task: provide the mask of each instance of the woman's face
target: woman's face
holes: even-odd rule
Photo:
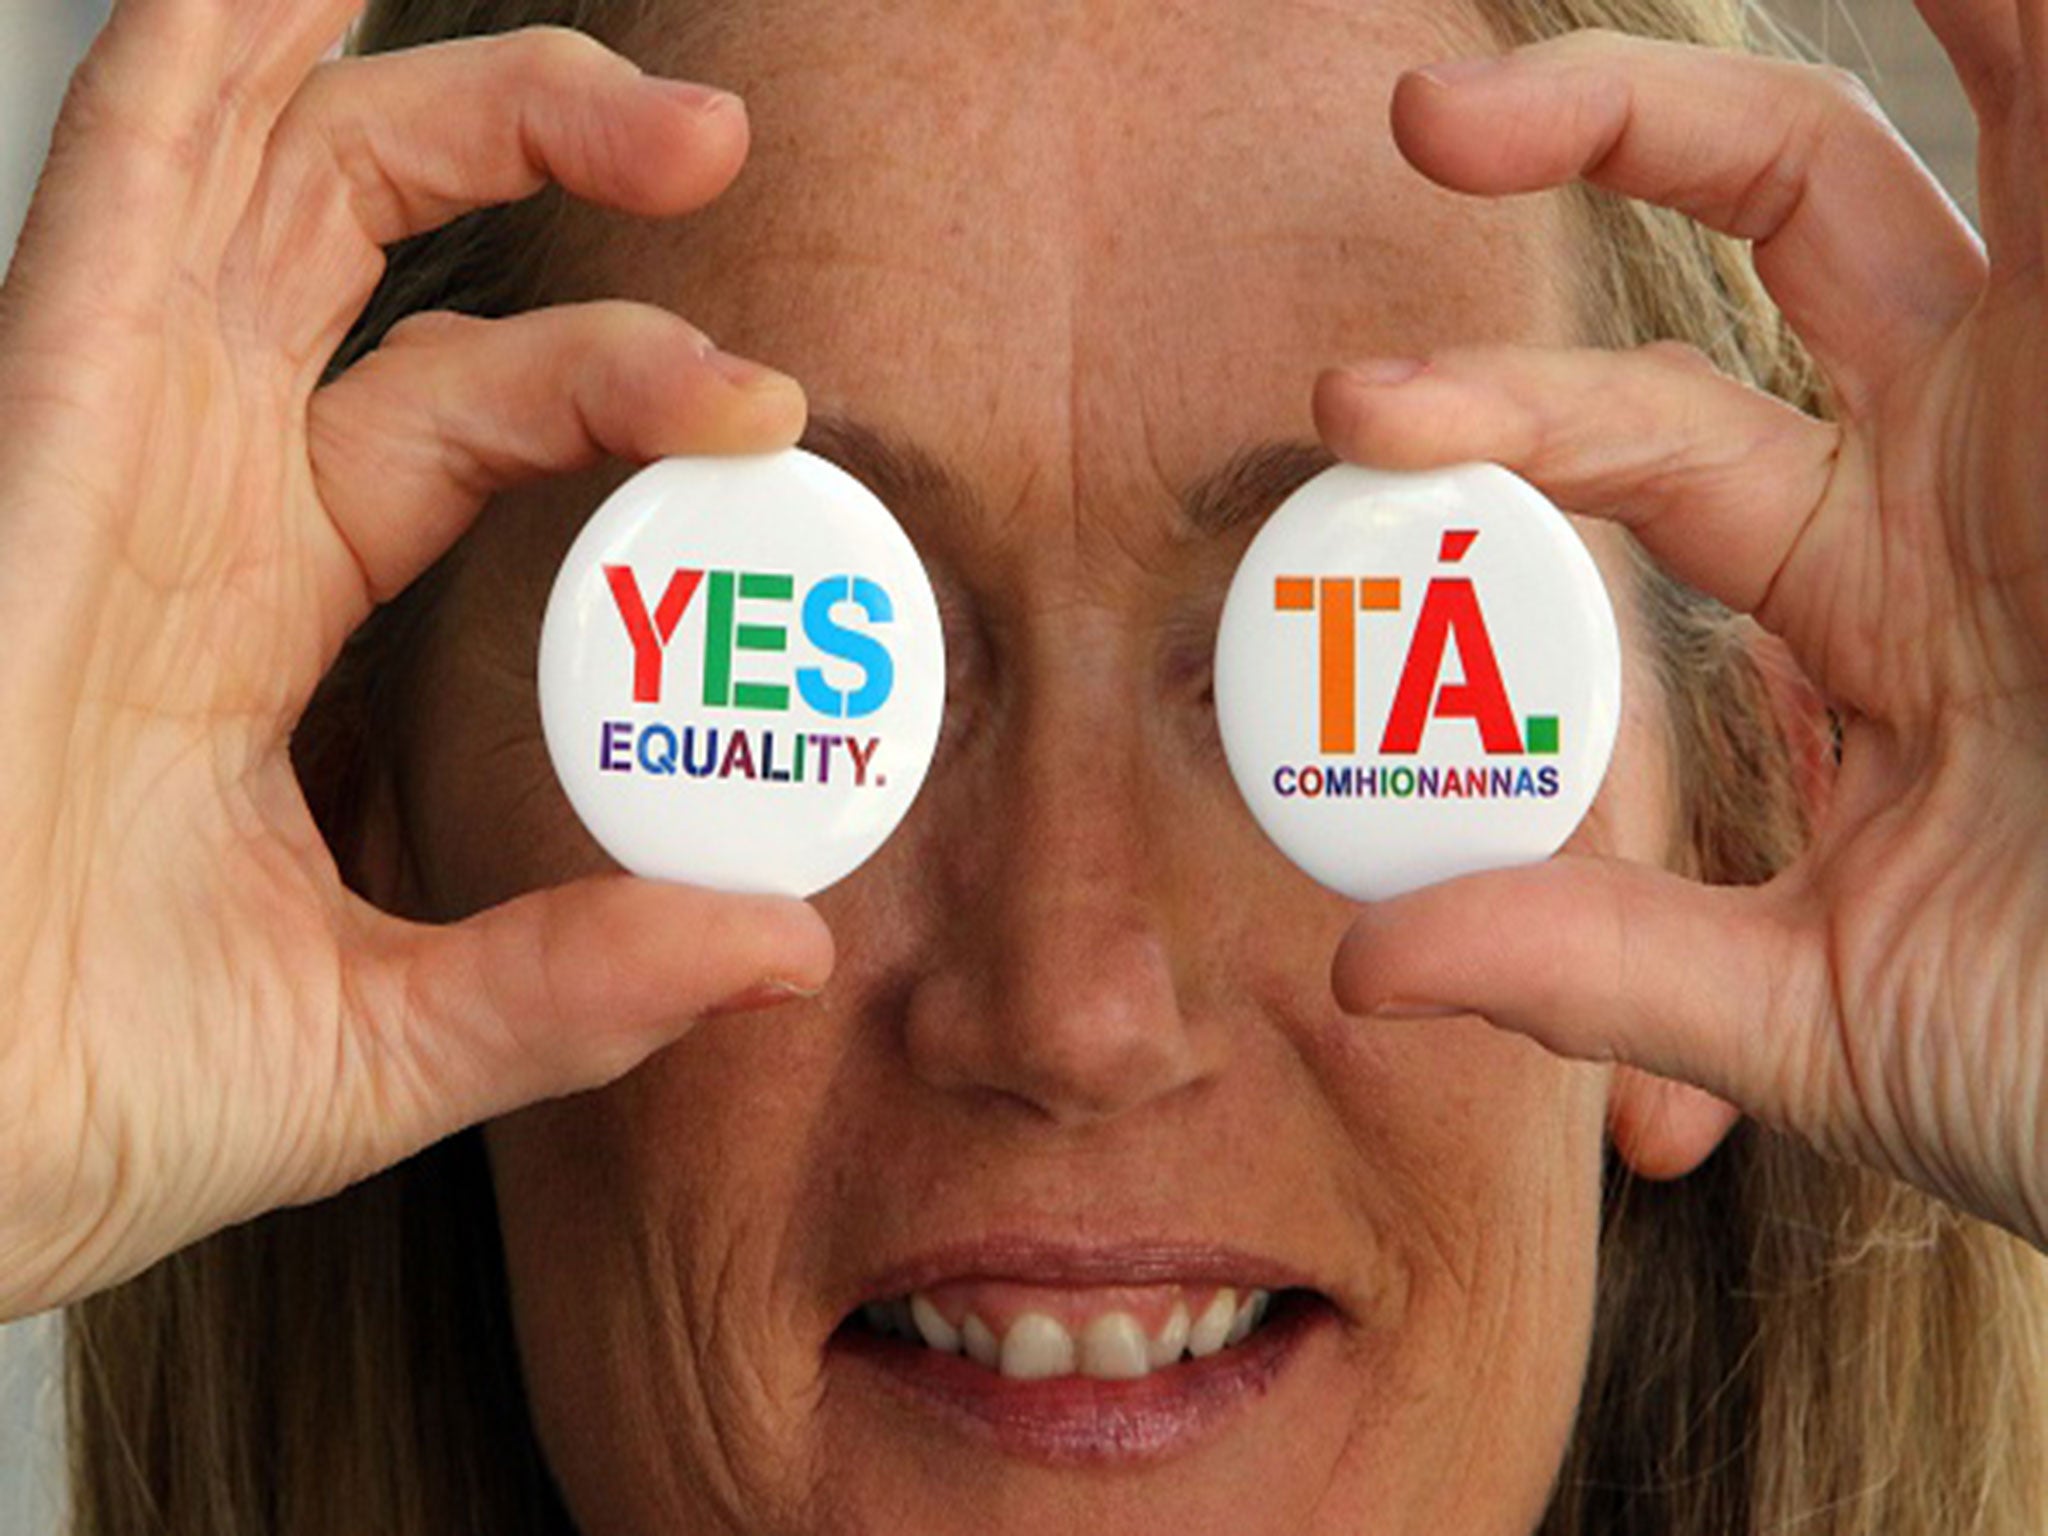
[[[1144,7],[1015,0],[925,8],[779,0],[646,54],[747,96],[756,148],[737,189],[704,216],[658,232],[584,219],[559,257],[575,288],[651,298],[808,385],[817,446],[875,485],[913,534],[943,596],[953,665],[941,755],[911,818],[871,864],[820,898],[842,958],[821,998],[708,1022],[624,1082],[499,1123],[490,1134],[531,1403],[553,1467],[588,1536],[694,1532],[1527,1532],[1539,1519],[1573,1416],[1587,1344],[1604,1117],[1642,1083],[1560,1063],[1473,1020],[1397,1025],[1342,1018],[1327,980],[1348,907],[1295,872],[1259,833],[1226,774],[1208,690],[1211,639],[1229,574],[1259,518],[1319,464],[1307,407],[1319,367],[1475,340],[1572,338],[1573,236],[1556,201],[1485,205],[1434,191],[1397,158],[1385,118],[1398,70],[1486,44],[1479,19],[1418,0],[1368,6],[1203,0]],[[500,504],[469,541],[424,670],[425,748],[404,772],[417,903],[447,917],[603,864],[553,783],[530,682],[539,616],[555,561],[619,467]],[[971,1311],[1018,1363],[1070,1336],[1105,1370],[1211,1310],[1220,1289],[1276,1298],[1248,1338],[1133,1380],[1024,1380],[874,1329],[862,1309],[921,1295],[956,1329]],[[1672,825],[1657,703],[1638,648],[1618,763],[1580,845],[1656,860]],[[1591,538],[1616,589],[1619,547]]]

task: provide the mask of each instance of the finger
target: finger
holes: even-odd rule
[[[1987,197],[1994,192],[2001,225],[2025,226],[2036,242],[2028,270],[2038,267],[2048,207],[2048,174],[2044,174],[2044,103],[2048,103],[2048,19],[2039,0],[2018,0],[2019,67],[2010,105],[2003,119],[1988,127],[1980,152],[1980,162],[2005,177],[2000,186],[1986,188]]]
[[[213,66],[203,74],[204,90],[194,81],[188,100],[197,107],[210,95],[217,107],[225,97],[232,112],[265,129],[316,61],[340,43],[350,22],[361,13],[367,0],[116,0],[106,34],[117,47],[162,48],[169,44]],[[158,67],[179,62],[158,57]]]
[[[1773,1125],[1810,1125],[1826,1080],[1828,992],[1820,946],[1777,888],[1707,887],[1658,869],[1569,856],[1533,867],[1458,880],[1365,908],[1341,945],[1331,973],[1336,999],[1351,1014],[1417,1018],[1473,1013],[1569,1058],[1627,1064],[1706,1089]]]
[[[748,144],[745,110],[737,97],[708,87],[651,76],[582,33],[554,28],[535,28],[332,64],[309,81],[278,128],[280,160],[304,150],[344,178],[364,233],[379,246],[433,228],[477,207],[523,198],[551,181],[580,197],[646,216],[682,213],[712,200],[736,174]]]
[[[2020,8],[2013,0],[1915,0],[1916,7],[1947,55],[1981,123],[1999,119],[2012,104],[2022,71]]]
[[[2033,104],[2038,98],[2039,74],[2030,79],[2022,37],[2021,8],[2014,0],[1915,0],[1918,8],[1952,63],[1978,123],[1978,214],[1991,254],[1995,282],[2003,274],[2023,275],[2035,270],[2041,251],[2040,208],[2042,146]]]
[[[363,574],[366,604],[394,596],[454,541],[491,494],[522,481],[584,467],[607,454],[638,463],[673,454],[759,452],[792,445],[802,433],[805,411],[801,389],[784,375],[718,352],[702,334],[665,311],[619,301],[541,310],[492,322],[442,313],[415,317],[393,330],[383,346],[313,397],[310,452],[321,501]]]
[[[1753,242],[1759,275],[1846,398],[1864,400],[1898,371],[1903,361],[1946,335],[1973,306],[1984,285],[1984,258],[1969,227],[1850,75],[1813,67],[1589,31],[1531,47],[1499,60],[1464,61],[1407,75],[1396,88],[1392,114],[1397,141],[1418,168],[1449,187],[1492,195],[1530,191],[1580,180],[1682,211],[1716,229]]]
[[[1834,534],[1823,514],[1839,464],[1844,431],[1723,375],[1696,351],[1670,342],[1627,353],[1504,347],[1447,351],[1422,364],[1386,364],[1326,373],[1316,385],[1315,414],[1323,439],[1340,458],[1395,469],[1419,469],[1475,460],[1499,462],[1530,479],[1564,507],[1621,522],[1673,575],[1776,628],[1783,604],[1806,596],[1788,569],[1832,569],[1827,546]]]
[[[367,0],[254,0],[214,0],[235,13],[239,24],[231,32],[234,44],[227,74],[226,93],[232,100],[247,104],[251,120],[270,127],[318,61],[343,42],[348,28],[364,9]]]
[[[26,316],[65,311],[54,323],[75,338],[80,309],[128,315],[145,313],[167,282],[173,256],[164,232],[180,228],[196,181],[211,153],[208,138],[232,16],[228,5],[195,0],[126,0],[94,42],[70,82],[35,197],[28,209],[8,274],[9,326]]]
[[[380,950],[361,975],[355,1079],[342,1085],[344,1102],[371,1106],[356,1119],[391,1139],[373,1154],[386,1161],[479,1120],[546,1098],[601,1085],[626,1072],[708,1015],[788,1002],[822,987],[833,965],[832,935],[813,908],[781,898],[741,897],[617,875],[532,893],[449,928],[421,928],[365,912]]]
[[[517,201],[553,181],[578,197],[646,217],[677,215],[706,204],[729,184],[745,157],[749,132],[739,99],[707,88],[643,75],[633,64],[578,32],[538,28],[330,64],[315,73],[283,116],[232,265],[252,270],[259,290],[284,282],[290,316],[314,316],[313,334],[329,338],[352,321],[379,271],[378,250],[483,206]],[[337,244],[354,252],[356,268],[337,289],[331,252]]]
[[[180,235],[210,220],[231,228],[278,115],[321,52],[336,42],[362,0],[122,0],[73,79],[53,135],[49,167],[18,246],[26,270],[44,279],[61,274],[102,313],[145,315],[180,251]]]

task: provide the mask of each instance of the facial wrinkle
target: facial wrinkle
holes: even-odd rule
[[[1084,549],[1082,517],[1092,511],[1095,537],[1119,566],[1144,569],[1165,553],[1168,512],[1176,492],[1171,455],[1172,422],[1154,430],[1161,411],[1174,412],[1185,391],[1178,365],[1168,374],[1158,361],[1177,357],[1174,349],[1153,346],[1154,313],[1128,286],[1130,271],[1147,273],[1146,289],[1175,282],[1155,214],[1157,187],[1175,151],[1139,127],[1162,90],[1161,77],[1145,56],[1144,31],[1125,18],[1105,22],[1098,58],[1098,98],[1110,105],[1089,117],[1075,184],[1085,200],[1077,211],[1087,238],[1076,246],[1086,263],[1075,292],[1072,415],[1075,453],[1072,489],[1077,550]]]

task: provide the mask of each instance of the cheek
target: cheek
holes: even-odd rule
[[[1346,1204],[1393,1256],[1382,1353],[1367,1366],[1376,1374],[1372,1415],[1351,1448],[1351,1468],[1363,1487],[1410,1486],[1417,1506],[1446,1529],[1527,1531],[1536,1525],[1575,1417],[1591,1337],[1608,1069],[1561,1061],[1529,1043],[1468,1019],[1407,1022],[1348,1021],[1316,1042],[1303,1058],[1350,1148]]]
[[[528,1392],[549,1460],[586,1535],[703,1528],[712,1515],[750,1532],[806,1528],[804,1430],[817,1408],[823,1343],[836,1323],[808,1266],[817,1160],[826,1159],[838,1053],[809,1010],[793,1007],[701,1025],[684,1041],[611,1088],[528,1111],[493,1125],[488,1133]]]

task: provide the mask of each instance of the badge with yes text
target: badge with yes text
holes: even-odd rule
[[[630,479],[595,512],[566,557],[547,606],[538,661],[540,706],[549,755],[570,802],[597,843],[633,873],[730,891],[809,895],[838,881],[869,857],[899,824],[922,785],[940,731],[945,675],[942,629],[930,585],[913,547],[889,511],[856,479],[815,455],[796,450],[754,457],[662,460]]]
[[[1220,731],[1233,776],[1261,826],[1288,857],[1316,880],[1354,899],[1381,899],[1468,872],[1538,862],[1561,848],[1591,806],[1612,754],[1621,708],[1620,649],[1613,611],[1596,564],[1563,515],[1533,487],[1500,466],[1476,464],[1421,474],[1395,474],[1342,465],[1313,479],[1275,512],[1247,550],[1228,595],[1219,633],[1215,689]]]

